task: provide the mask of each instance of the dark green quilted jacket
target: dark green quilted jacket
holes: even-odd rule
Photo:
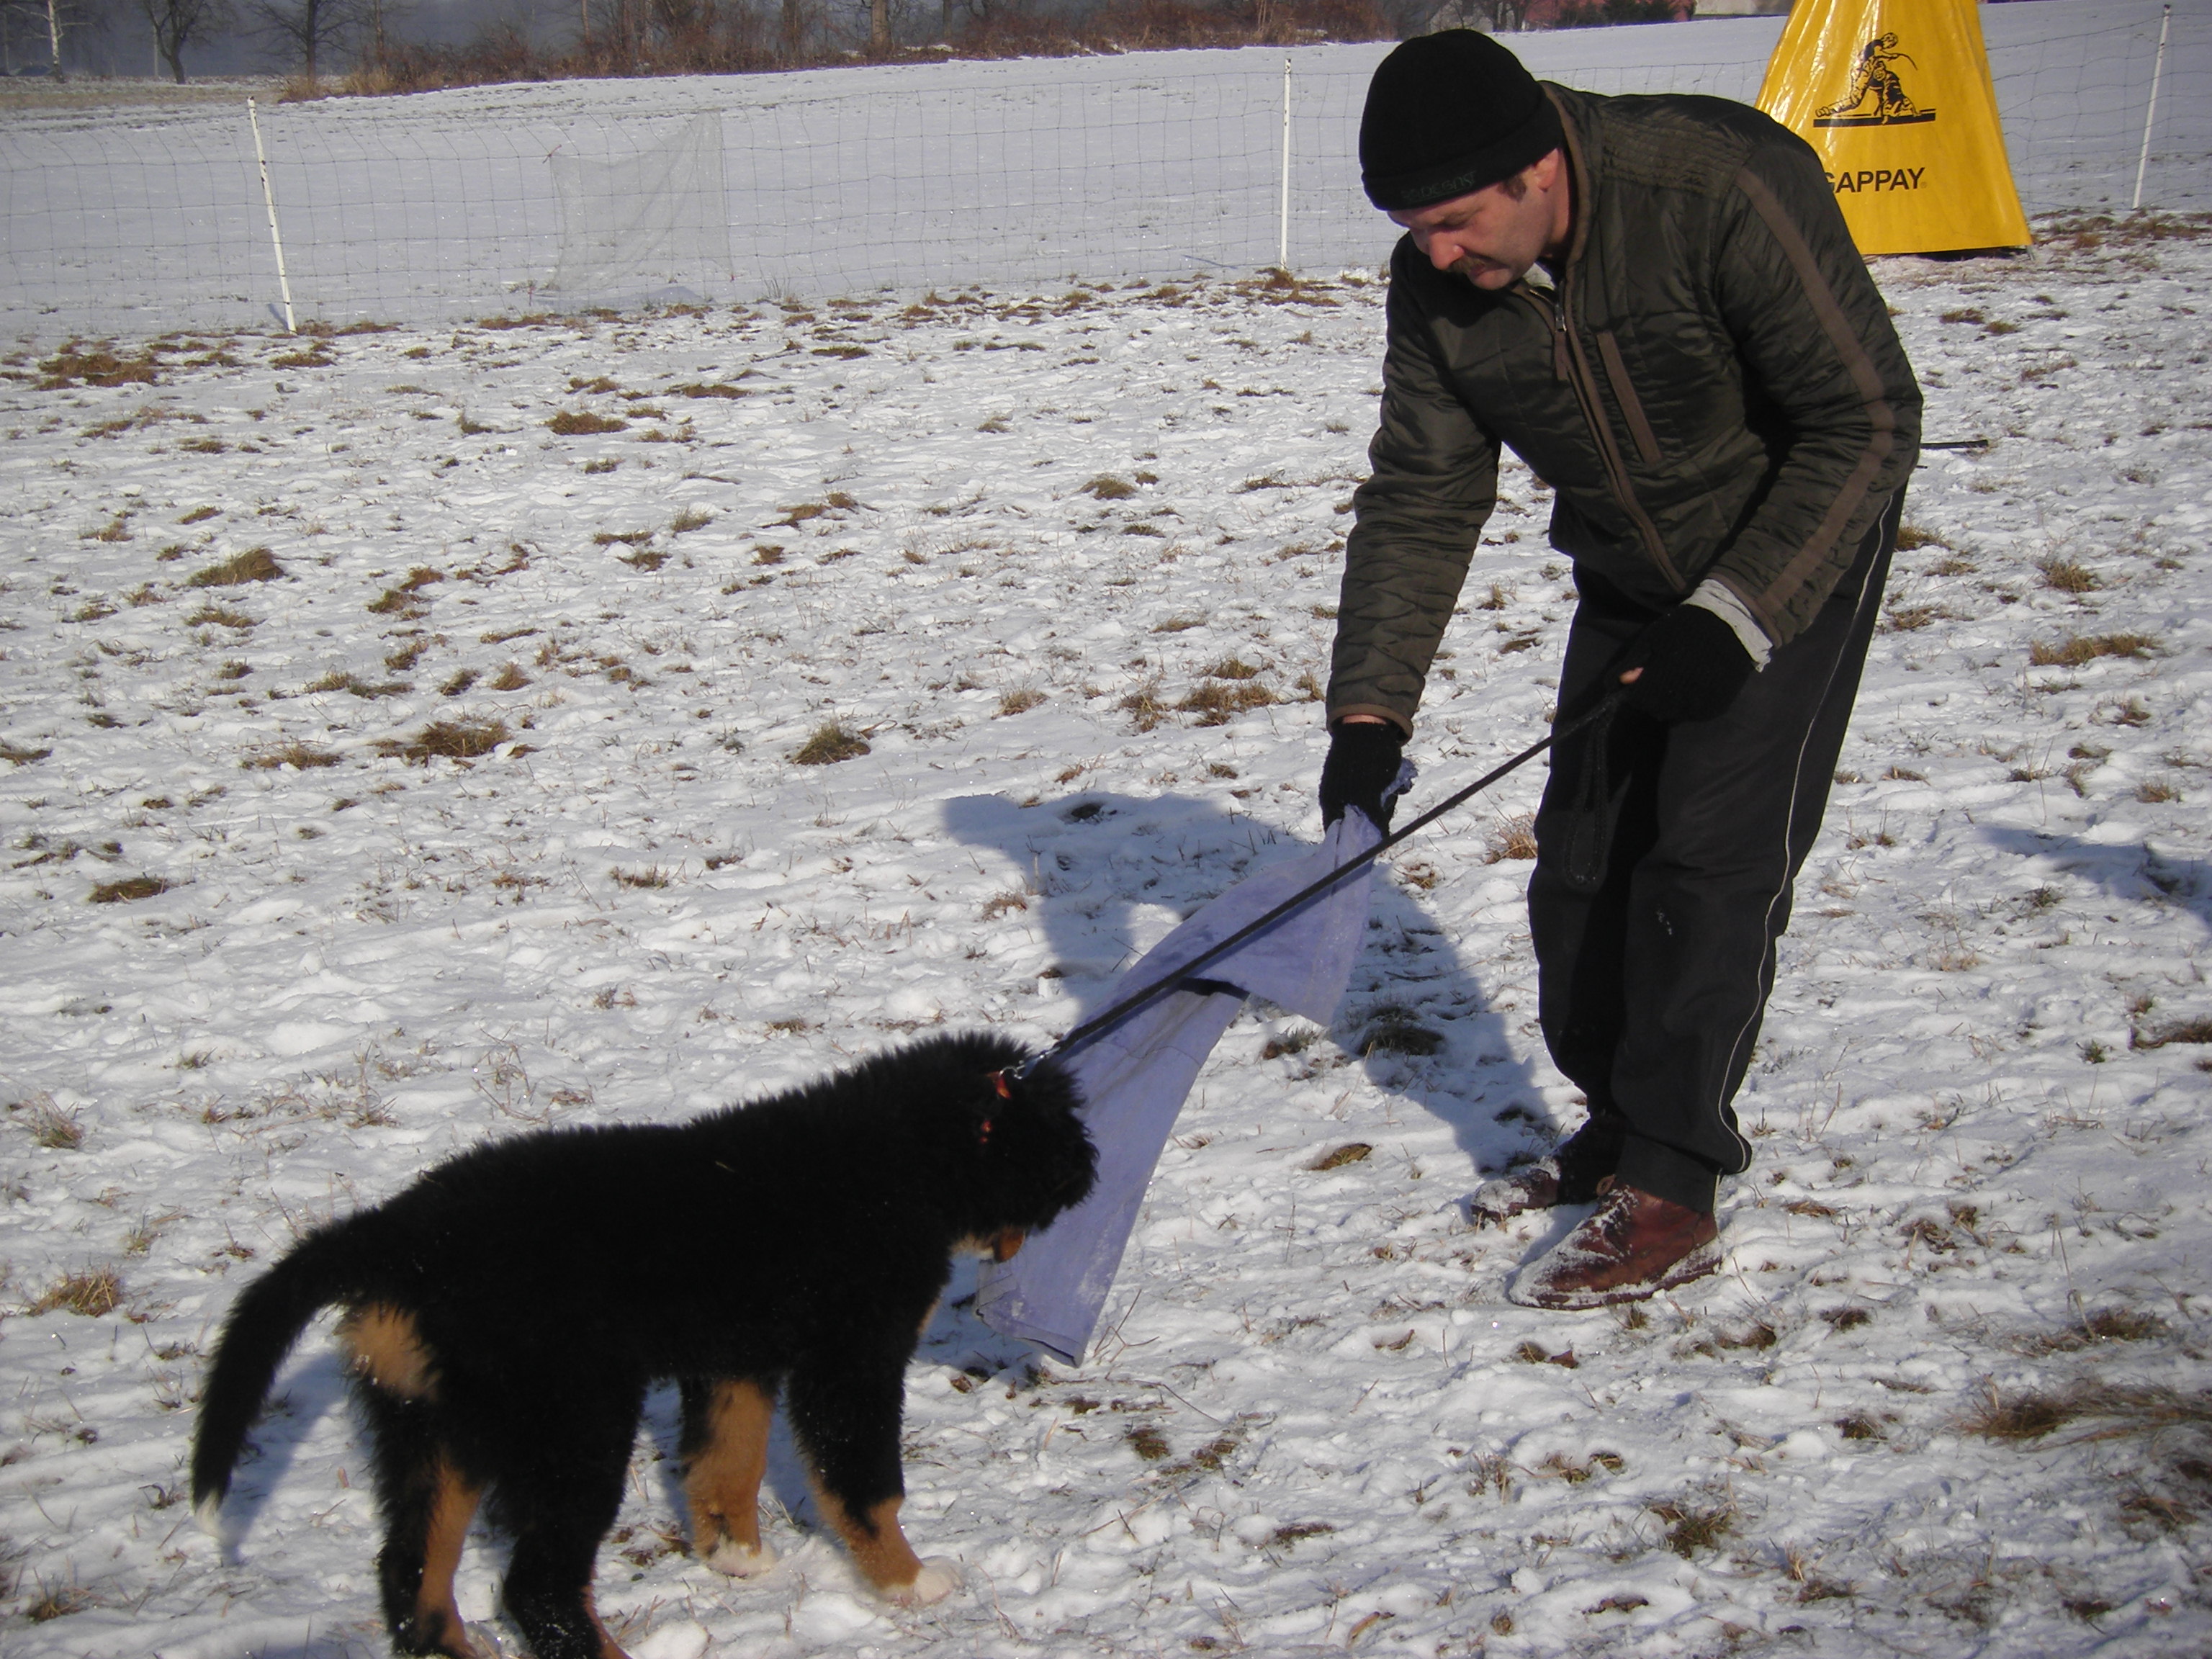
[[[1547,85],[1563,115],[1576,192],[1573,240],[1551,292],[1525,280],[1492,294],[1433,268],[1405,237],[1392,256],[1383,398],[1369,480],[1358,489],[1332,666],[1328,715],[1383,714],[1409,731],[1426,675],[1495,499],[1498,447],[1507,444],[1556,492],[1550,535],[1554,546],[1654,608],[1673,605],[1709,576],[1729,589],[1778,646],[1808,623],[1916,462],[1922,400],[1907,359],[1811,149],[1750,106],[1700,96],[1597,96]]]

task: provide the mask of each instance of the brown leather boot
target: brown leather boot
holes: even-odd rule
[[[1608,1113],[1589,1118],[1551,1155],[1503,1177],[1483,1183],[1469,1198],[1470,1216],[1478,1229],[1486,1224],[1503,1226],[1509,1218],[1528,1210],[1590,1202],[1609,1191],[1626,1136],[1625,1121]]]
[[[1520,1274],[1507,1294],[1517,1304],[1550,1310],[1580,1310],[1641,1299],[1713,1273],[1721,1262],[1715,1218],[1630,1186],[1615,1185],[1592,1214]]]

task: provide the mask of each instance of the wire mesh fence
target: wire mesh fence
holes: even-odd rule
[[[860,69],[791,75],[483,88],[399,99],[331,100],[260,109],[270,175],[264,198],[244,104],[0,112],[0,211],[9,256],[0,282],[0,327],[25,337],[236,326],[281,311],[272,204],[296,317],[335,325],[701,299],[1134,278],[1374,264],[1394,234],[1358,191],[1355,132],[1378,45]],[[2125,208],[2145,129],[2161,9],[2155,0],[2011,6],[1987,11],[1992,68],[2016,176],[2029,211]],[[1538,74],[1590,91],[1753,96],[1779,24],[1751,20],[1519,37],[1516,44]],[[2212,0],[2177,6],[2150,147],[2145,204],[2172,210],[2212,206]]]

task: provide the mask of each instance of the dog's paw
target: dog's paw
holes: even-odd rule
[[[750,1548],[726,1535],[704,1557],[705,1564],[714,1571],[735,1578],[744,1579],[762,1576],[776,1565],[779,1559],[774,1550],[764,1542],[756,1547]]]
[[[889,1599],[902,1607],[920,1607],[932,1605],[946,1598],[964,1583],[962,1569],[956,1561],[945,1558],[933,1558],[924,1560],[921,1571],[911,1584],[890,1589],[886,1593]]]

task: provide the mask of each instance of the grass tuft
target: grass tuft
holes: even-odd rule
[[[1169,1455],[1170,1447],[1164,1434],[1155,1425],[1140,1425],[1127,1431],[1125,1437],[1127,1443],[1140,1459],[1149,1462],[1160,1461]]]
[[[1045,693],[1034,688],[1024,687],[1008,691],[1000,697],[996,712],[999,717],[1021,714],[1041,705],[1048,700]]]
[[[64,1112],[49,1098],[42,1097],[32,1104],[24,1124],[34,1145],[48,1150],[75,1151],[82,1147],[84,1130],[74,1114]]]
[[[1273,690],[1255,683],[1236,684],[1208,679],[1184,696],[1175,706],[1178,711],[1200,714],[1197,724],[1202,727],[1224,725],[1238,714],[1275,703],[1278,700]]]
[[[186,586],[198,588],[235,586],[279,580],[286,572],[267,546],[258,546],[200,570],[189,578]]]
[[[1667,1502],[1651,1506],[1651,1512],[1668,1526],[1664,1541],[1667,1547],[1688,1560],[1698,1549],[1713,1548],[1733,1531],[1737,1512],[1732,1502],[1711,1506],[1688,1503]]]
[[[589,435],[626,430],[628,422],[621,418],[599,415],[587,411],[562,410],[546,422],[546,426],[557,435]]]
[[[1164,721],[1168,710],[1158,697],[1158,688],[1156,682],[1149,682],[1121,697],[1117,705],[1118,709],[1132,714],[1138,732],[1151,732]]]
[[[1443,1048],[1445,1040],[1442,1034],[1419,1023],[1417,1016],[1410,1010],[1394,1006],[1377,1010],[1360,1042],[1359,1051],[1364,1054],[1386,1053],[1415,1056],[1432,1055]]]
[[[43,1589],[40,1594],[24,1607],[22,1614],[29,1623],[36,1625],[77,1613],[96,1605],[96,1598],[89,1592],[73,1586]]]
[[[89,895],[89,902],[101,904],[135,901],[155,896],[168,890],[170,884],[161,878],[143,874],[108,883],[95,884]]]
[[[2101,585],[2094,573],[2087,567],[2077,562],[2054,556],[2036,561],[2035,567],[2041,575],[2044,586],[2056,591],[2075,594],[2096,591]]]
[[[1322,1173],[1367,1159],[1374,1150],[1370,1143],[1352,1142],[1340,1146],[1322,1154],[1305,1167],[1310,1171]]]
[[[871,753],[871,747],[863,736],[834,720],[817,727],[804,744],[788,757],[793,763],[809,766],[830,765]]]
[[[400,757],[412,763],[427,763],[433,757],[466,761],[489,754],[508,738],[508,730],[503,720],[463,720],[432,721],[410,739],[380,741],[376,746],[380,755]]]
[[[617,866],[610,869],[610,876],[618,884],[624,887],[641,890],[665,889],[672,885],[672,878],[657,864],[639,869],[629,870]]]
[[[2136,1032],[2132,1039],[2130,1046],[2136,1048],[2155,1049],[2173,1043],[2212,1043],[2212,1017],[2197,1017],[2172,1023],[2153,1033]]]
[[[38,390],[63,390],[76,385],[111,387],[131,384],[155,384],[158,377],[159,366],[151,352],[128,358],[118,357],[103,344],[87,348],[74,340],[39,367],[44,377],[38,384]]]
[[[1537,857],[1538,847],[1534,830],[1534,814],[1521,814],[1502,820],[1488,838],[1488,848],[1485,860],[1486,865],[1504,861],[1532,860]]]
[[[277,747],[262,751],[240,763],[246,769],[274,770],[287,766],[303,770],[335,766],[341,763],[343,757],[337,751],[312,746],[299,739],[293,739]]]
[[[26,1310],[33,1316],[58,1310],[86,1317],[100,1317],[114,1310],[121,1302],[122,1286],[119,1276],[112,1267],[68,1273],[39,1295]]]
[[[2138,659],[2147,657],[2160,648],[2160,641],[2154,636],[2128,631],[2100,635],[2071,635],[2054,646],[2039,641],[2030,642],[2029,665],[2079,667],[2102,657],[2113,656]]]

